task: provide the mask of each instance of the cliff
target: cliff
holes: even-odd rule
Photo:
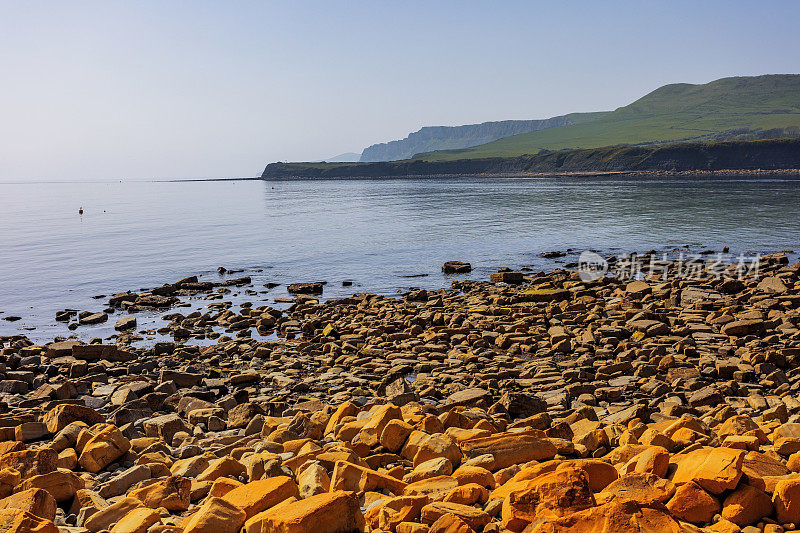
[[[360,163],[275,163],[267,165],[261,177],[266,180],[275,179],[310,178],[327,179],[373,177],[388,177],[520,173],[601,172],[616,171],[693,171],[776,169],[800,169],[800,139],[771,139],[755,141],[733,141],[702,143],[679,143],[656,147],[622,146],[587,149],[545,151],[532,156],[480,158],[440,161],[408,160],[388,162]]]

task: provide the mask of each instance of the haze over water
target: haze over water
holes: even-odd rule
[[[800,250],[800,182],[795,178],[680,177],[662,178],[493,178],[467,177],[448,179],[411,179],[334,181],[99,182],[87,183],[0,183],[0,197],[4,198],[0,219],[0,316],[22,316],[19,322],[0,321],[0,335],[23,333],[40,342],[71,333],[53,317],[64,308],[101,312],[108,300],[91,297],[152,287],[197,274],[202,281],[220,281],[217,266],[245,270],[228,277],[252,275],[257,296],[235,290],[224,298],[263,306],[286,294],[285,285],[295,282],[327,280],[324,297],[340,297],[362,292],[393,294],[415,287],[437,288],[448,287],[452,278],[440,274],[442,262],[453,259],[471,262],[475,268],[469,279],[485,279],[499,267],[549,269],[559,264],[539,257],[540,252],[574,249],[564,261],[574,261],[581,250],[592,248],[615,254],[693,245],[693,250],[731,248],[731,253]],[[118,313],[102,326],[82,326],[74,333],[85,339],[111,335]],[[152,326],[163,313],[139,313],[139,329]],[[282,286],[268,291],[263,283],[278,282]],[[192,305],[202,310],[208,301],[197,300]],[[353,280],[354,287],[342,287],[342,280]],[[401,277],[429,273],[427,277]]]

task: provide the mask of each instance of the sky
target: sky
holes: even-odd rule
[[[493,120],[545,118],[571,112],[610,110],[627,104],[662,85],[676,82],[703,83],[726,76],[800,72],[800,1],[731,2],[727,1],[604,2],[338,1],[134,0],[71,1],[0,0],[0,181],[235,177],[258,175],[268,162],[324,159],[345,152],[359,152],[370,144],[401,138],[423,126],[467,124]]]

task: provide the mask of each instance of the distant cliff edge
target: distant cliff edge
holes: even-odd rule
[[[468,148],[488,143],[506,137],[550,128],[567,126],[587,122],[603,116],[605,112],[577,113],[539,120],[513,120],[486,122],[479,124],[456,126],[428,126],[409,134],[405,139],[376,144],[368,147],[361,154],[360,162],[392,161],[412,158],[415,154],[439,150],[450,150]]]

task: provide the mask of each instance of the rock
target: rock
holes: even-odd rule
[[[493,459],[490,470],[498,470],[516,464],[520,464],[532,461],[545,461],[553,458],[557,452],[556,448],[549,439],[541,437],[537,430],[515,433],[499,433],[494,435],[469,439],[461,443],[461,449],[466,457],[471,458],[487,454],[491,455]]]
[[[324,284],[320,282],[314,282],[310,283],[297,283],[291,284],[287,287],[288,293],[299,294],[322,294],[323,292]]]
[[[48,434],[47,428],[42,422],[25,422],[15,427],[15,440],[22,442],[27,442],[40,439]]]
[[[397,530],[400,524],[414,522],[419,520],[422,508],[430,502],[428,496],[401,496],[399,497],[385,499],[381,502],[372,506],[365,515],[366,522],[374,529],[386,530],[388,531]]]
[[[81,466],[90,472],[99,472],[107,466],[118,459],[130,449],[130,442],[125,438],[117,427],[112,425],[107,425],[95,435],[84,445],[78,461]]]
[[[299,497],[304,499],[315,495],[330,491],[330,486],[331,482],[326,470],[323,466],[317,463],[312,463],[301,471],[297,478],[297,482],[299,486]]]
[[[446,274],[467,273],[471,272],[472,268],[471,264],[466,262],[458,261],[446,261],[442,267],[442,272]]]
[[[533,528],[530,533],[581,533],[590,531],[600,533],[682,533],[686,531],[666,511],[663,506],[656,504],[643,504],[630,500],[614,500],[599,507],[594,507],[559,518],[542,523]]]
[[[42,449],[32,449],[12,452],[3,454],[0,458],[0,469],[12,468],[18,471],[23,479],[42,474],[47,474],[56,470],[57,466],[58,456],[56,452],[51,449],[44,448]]]
[[[652,289],[648,283],[640,280],[636,280],[628,283],[625,290],[627,294],[634,298],[638,299],[652,292]]]
[[[740,485],[737,489],[730,493],[724,500],[721,514],[723,518],[732,522],[741,527],[751,525],[772,514],[773,508],[771,499],[767,494],[760,490],[749,485]]]
[[[598,503],[604,503],[616,498],[634,500],[641,504],[660,503],[665,503],[675,494],[675,486],[669,481],[651,473],[632,472],[624,475],[613,481],[595,495]]]
[[[547,403],[536,396],[528,394],[506,391],[500,398],[499,402],[513,418],[519,417],[526,418],[533,415],[545,412],[547,409]]]
[[[76,404],[61,404],[54,407],[45,414],[43,420],[49,432],[54,434],[59,432],[66,427],[71,424],[78,421],[83,422],[89,426],[105,422],[105,418],[92,408]]]
[[[131,497],[126,497],[118,500],[109,506],[99,510],[86,519],[83,526],[92,532],[96,533],[109,528],[113,524],[117,522],[134,509],[144,507],[139,499]]]
[[[151,418],[145,421],[143,425],[146,435],[150,437],[161,437],[168,445],[172,445],[173,437],[179,432],[185,432],[189,433],[189,428],[177,414],[174,413]]]
[[[29,477],[20,483],[15,490],[22,491],[35,488],[46,490],[58,503],[62,503],[71,500],[77,491],[85,487],[85,480],[74,473],[62,470],[58,470],[45,474],[37,475]]]
[[[318,495],[283,506],[273,511],[269,510],[256,516],[252,519],[259,525],[261,533],[348,533],[365,531],[365,520],[360,508],[358,500],[354,493],[345,491],[334,491]],[[214,533],[234,533],[226,531]]]
[[[502,518],[504,527],[512,531],[522,531],[530,524],[540,519],[549,520],[595,506],[595,500],[591,492],[587,475],[583,470],[572,467],[545,474],[517,485],[509,492],[502,505]]]
[[[299,497],[298,485],[290,478],[286,476],[279,476],[251,482],[236,488],[226,494],[223,499],[245,512],[246,520],[292,497]]]
[[[724,335],[740,337],[750,335],[759,335],[763,334],[765,327],[764,321],[759,319],[750,319],[746,320],[738,320],[727,323],[719,331]]]
[[[227,424],[229,428],[241,428],[246,427],[255,416],[265,414],[263,409],[257,404],[251,402],[247,402],[238,405],[229,411]]]
[[[425,523],[432,524],[439,520],[444,515],[451,514],[459,518],[471,528],[476,531],[480,531],[491,521],[491,517],[484,511],[471,506],[448,502],[432,502],[421,509],[421,520]]]
[[[672,499],[667,503],[667,507],[674,516],[682,520],[693,523],[698,524],[709,522],[714,515],[720,512],[721,508],[719,501],[705,491],[696,482],[688,482],[678,486]]]
[[[800,479],[790,479],[778,481],[773,492],[772,502],[774,506],[777,519],[780,523],[800,523]]]
[[[108,315],[105,313],[92,313],[85,316],[79,318],[78,323],[82,325],[92,325],[102,323],[108,321]]]
[[[470,406],[478,407],[483,406],[488,406],[491,400],[491,395],[487,390],[480,388],[470,388],[451,394],[445,402],[445,407]]]
[[[246,515],[245,512],[223,498],[214,497],[210,497],[199,508],[183,526],[183,533],[238,533],[241,528],[244,524]]]
[[[337,461],[335,465],[331,479],[331,490],[336,491],[348,491],[361,492],[368,491],[387,490],[396,495],[402,495],[407,484],[395,478],[355,464],[344,461]]]
[[[137,324],[136,318],[132,316],[124,317],[117,320],[115,324],[115,330],[120,331],[125,331],[136,328]]]
[[[43,519],[28,512],[18,509],[2,509],[0,512],[0,532],[5,533],[59,533],[59,530],[51,520]]]
[[[190,479],[178,476],[169,476],[169,477],[130,492],[129,496],[139,499],[144,506],[152,509],[163,508],[169,511],[184,511],[188,509],[190,504],[191,483]]]
[[[414,430],[414,427],[401,419],[393,419],[388,421],[381,432],[379,441],[381,445],[391,452],[395,453],[400,451],[408,438]]]
[[[56,515],[57,503],[54,497],[48,492],[43,489],[37,488],[32,488],[25,490],[19,491],[6,498],[0,500],[0,509],[19,509],[30,513],[40,518],[53,521]]]
[[[131,511],[119,520],[111,529],[109,533],[146,533],[151,526],[157,523],[161,522],[161,516],[155,509],[145,508],[139,508]]]
[[[515,284],[522,283],[524,279],[524,276],[522,272],[512,272],[503,271],[499,272],[493,273],[490,276],[490,281],[497,283],[504,283]]]
[[[745,452],[728,448],[702,448],[682,455],[673,457],[677,462],[677,467],[671,479],[676,485],[692,481],[712,494],[720,494],[726,490],[735,489],[742,474],[742,468]]]

